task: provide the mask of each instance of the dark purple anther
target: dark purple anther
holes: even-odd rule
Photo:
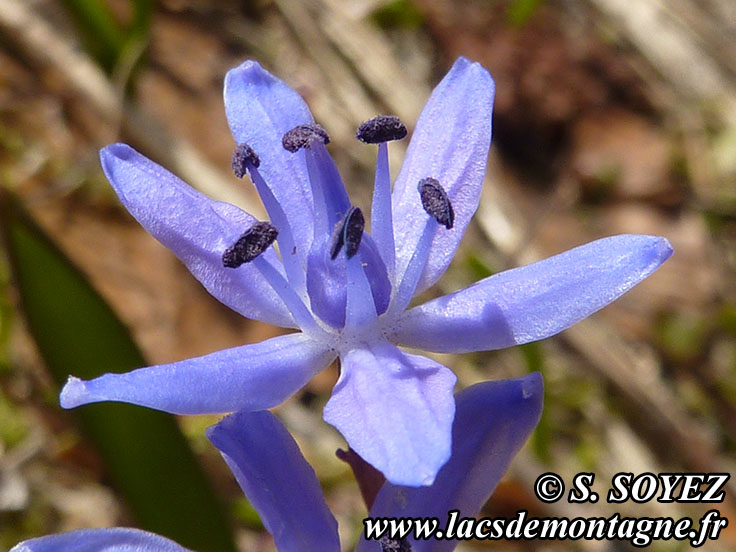
[[[409,542],[404,539],[393,539],[386,535],[384,535],[379,539],[379,543],[381,547],[381,552],[411,552],[412,548]]]
[[[377,144],[390,141],[403,139],[407,134],[406,127],[397,116],[389,115],[388,116],[380,115],[361,124],[356,133],[356,137],[363,142],[371,144]]]
[[[438,223],[443,224],[447,229],[451,229],[454,224],[454,210],[445,190],[441,185],[437,179],[427,177],[419,181],[418,188],[424,210],[430,215],[436,219]]]
[[[341,221],[337,224],[333,235],[330,253],[331,259],[335,259],[341,250],[345,245],[347,259],[352,258],[357,252],[362,239],[365,225],[365,221],[364,216],[360,208],[355,207],[351,207]]]
[[[246,231],[235,243],[225,251],[222,257],[223,265],[229,268],[236,268],[255,259],[265,251],[276,239],[278,235],[278,231],[274,226],[267,222],[257,222]]]
[[[235,150],[232,157],[232,168],[234,173],[237,178],[243,178],[247,171],[249,164],[258,169],[260,163],[260,159],[253,149],[247,143],[241,143]]]
[[[324,129],[317,123],[306,125],[300,125],[285,133],[282,139],[282,146],[289,152],[294,153],[303,148],[310,148],[312,143],[317,140],[324,144],[329,144],[330,140],[328,135]]]

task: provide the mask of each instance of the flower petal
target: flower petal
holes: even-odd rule
[[[445,521],[450,510],[460,510],[458,518],[476,516],[495,488],[513,458],[535,427],[541,414],[543,399],[543,382],[540,373],[534,373],[522,378],[477,384],[459,393],[456,398],[457,411],[453,427],[452,456],[438,474],[433,486],[419,488],[401,487],[388,482],[380,489],[370,513],[371,517],[417,518],[436,517]],[[454,550],[457,540],[432,540],[411,543],[417,552],[441,552]],[[357,551],[378,550],[376,543],[366,542],[363,537]]]
[[[324,410],[324,419],[340,431],[350,446],[365,460],[383,473],[387,479],[398,484],[415,486],[431,484],[437,472],[450,456],[451,428],[455,408],[452,390],[457,379],[450,370],[427,358],[403,353],[397,348],[385,342],[371,343],[370,348],[352,349],[342,359],[342,373]]]
[[[396,268],[396,281],[400,281],[426,224],[437,224],[423,210],[416,186],[421,179],[431,177],[439,181],[449,196],[455,212],[455,223],[452,229],[436,233],[429,258],[418,287],[418,292],[425,290],[439,279],[449,264],[469,222],[478,206],[491,141],[492,111],[495,87],[492,78],[484,68],[461,57],[435,89],[428,101],[417,123],[400,173],[394,186],[393,199],[393,217],[395,241],[397,247]]]
[[[71,376],[61,392],[60,399],[63,408],[72,408],[85,404],[106,401],[126,402],[177,414],[225,413],[243,409],[254,411],[269,408],[281,403],[307,383],[312,376],[327,366],[337,356],[333,351],[314,342],[304,335],[297,333],[270,339],[259,343],[223,350],[201,357],[189,359],[170,364],[147,367],[121,374],[110,373],[86,382]]]
[[[533,264],[496,274],[462,290],[428,302],[406,312],[399,323],[396,338],[399,344],[440,352],[456,353],[498,349],[541,339],[557,334],[612,302],[655,271],[673,252],[666,238],[643,235],[619,235],[595,241]]]
[[[258,271],[248,263],[237,269],[223,267],[222,254],[256,221],[252,216],[230,204],[211,200],[193,189],[169,172],[125,144],[114,144],[101,149],[100,156],[103,170],[125,207],[151,235],[175,253],[211,294],[227,306],[247,317],[286,327],[293,327],[295,323],[282,301]],[[271,248],[265,254],[277,265],[281,264]]]
[[[313,119],[308,107],[297,92],[265,70],[256,61],[247,61],[228,72],[225,79],[224,96],[226,114],[231,131],[237,144],[248,143],[260,158],[259,170],[286,214],[297,245],[297,254],[305,265],[313,235],[313,203],[304,156],[290,154],[282,147],[282,136],[297,125],[313,123]]]
[[[128,528],[107,528],[103,529],[85,529],[31,539],[20,543],[11,549],[11,552],[54,552],[74,550],[76,552],[127,552],[137,550],[155,552],[185,552],[189,550],[168,539],[155,534],[140,530]]]
[[[220,451],[247,497],[258,512],[265,527],[273,535],[277,549],[298,552],[327,551],[340,551],[337,522],[328,509],[315,473],[302,455],[296,442],[274,415],[267,411],[249,413],[239,412],[225,418],[207,431],[208,438]]]

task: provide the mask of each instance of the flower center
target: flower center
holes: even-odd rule
[[[358,339],[369,333],[389,333],[393,321],[408,306],[426,264],[437,227],[428,218],[414,254],[402,274],[396,274],[391,198],[391,189],[386,143],[407,136],[406,128],[396,116],[379,116],[362,123],[355,135],[362,142],[379,145],[371,223],[375,238],[365,232],[365,219],[361,210],[351,204],[339,174],[325,146],[330,140],[325,130],[317,124],[298,125],[283,135],[282,146],[291,153],[304,156],[313,200],[314,232],[305,263],[295,255],[294,232],[281,206],[259,172],[260,158],[248,144],[240,144],[235,150],[232,161],[233,172],[240,178],[249,172],[273,223],[257,223],[224,252],[223,264],[234,268],[258,258],[278,237],[286,278],[268,261],[260,259],[256,264],[285,302],[300,327],[318,327],[313,314],[337,331],[340,341]],[[438,223],[450,230],[454,223],[454,210],[445,190],[436,179],[428,177],[419,181],[417,189],[424,210]]]
[[[342,329],[346,322],[348,274],[347,264],[354,255],[360,259],[360,270],[364,271],[368,281],[366,302],[370,299],[377,315],[386,311],[390,297],[391,287],[385,265],[370,236],[364,233],[365,220],[361,211],[352,206],[337,169],[325,146],[330,140],[323,128],[315,124],[297,126],[282,137],[282,145],[287,151],[304,156],[312,192],[315,224],[312,245],[307,256],[306,277],[306,289],[312,311],[325,323],[335,329]],[[346,252],[344,256],[339,254],[344,247]]]

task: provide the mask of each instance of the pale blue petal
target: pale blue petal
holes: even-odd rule
[[[315,472],[303,457],[296,442],[275,416],[266,411],[248,413],[239,412],[224,419],[207,431],[208,438],[220,451],[250,502],[258,512],[265,527],[273,535],[277,549],[286,552],[340,551],[337,523],[327,507]]]
[[[583,319],[612,302],[654,272],[673,252],[666,238],[643,235],[620,235],[595,241],[533,264],[496,274],[465,289],[428,302],[405,313],[397,328],[396,338],[399,344],[439,352],[457,353],[498,349],[541,339],[554,335]]]
[[[543,401],[543,380],[538,372],[522,378],[477,384],[459,393],[456,398],[457,410],[453,427],[452,456],[438,474],[433,486],[419,488],[403,487],[387,483],[380,489],[370,513],[370,517],[437,517],[444,525],[450,510],[459,510],[459,518],[466,517],[474,518],[488,499],[513,458],[535,427],[541,414]],[[413,552],[448,552],[455,548],[457,541],[441,540],[414,541],[410,539]],[[381,549],[376,542],[367,542],[363,539],[357,549],[358,552],[377,552]]]
[[[223,350],[205,356],[168,364],[148,367],[121,374],[109,373],[87,382],[71,376],[60,394],[61,407],[70,408],[95,402],[114,401],[131,403],[175,414],[198,414],[231,412],[242,409],[261,410],[278,405],[297,391],[336,357],[335,352],[299,333],[269,339],[260,343]]]
[[[396,248],[396,281],[399,281],[414,252],[425,225],[437,223],[426,214],[422,207],[417,186],[421,179],[431,177],[437,179],[447,192],[455,212],[455,223],[453,229],[437,231],[429,258],[417,291],[421,292],[436,282],[449,265],[467,226],[478,206],[491,141],[492,111],[495,87],[492,78],[483,67],[464,58],[459,58],[450,71],[434,90],[419,119],[412,137],[403,166],[394,187],[393,198],[393,217]]]
[[[455,375],[447,368],[425,357],[407,354],[385,342],[374,342],[364,348],[352,350],[341,358],[342,373],[324,410],[324,419],[340,431],[350,446],[364,459],[384,474],[387,479],[398,484],[417,486],[431,484],[438,470],[448,459],[450,452],[452,423],[455,407],[452,391],[456,381]]]
[[[155,552],[188,552],[189,550],[170,540],[152,533],[130,528],[108,528],[104,529],[85,529],[31,539],[20,543],[10,550],[12,552]]]
[[[256,61],[247,61],[228,72],[225,79],[224,96],[226,114],[231,131],[237,144],[248,143],[260,158],[260,165],[258,169],[286,214],[297,245],[297,254],[305,265],[313,235],[313,201],[304,157],[287,152],[282,146],[282,137],[288,131],[299,125],[312,123],[313,119],[308,107],[299,94],[282,81],[265,70]]]
[[[294,321],[284,304],[265,279],[252,265],[246,264],[237,269],[223,267],[222,254],[256,221],[251,215],[230,204],[211,200],[187,185],[171,173],[124,144],[114,144],[101,149],[100,156],[103,170],[125,207],[149,233],[178,256],[211,294],[227,306],[247,317],[286,327],[294,327]],[[272,248],[264,253],[274,264],[281,266]]]

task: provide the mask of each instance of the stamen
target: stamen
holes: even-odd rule
[[[347,289],[345,319],[345,329],[356,328],[373,324],[377,317],[377,312],[370,284],[361,261],[361,257],[354,257],[353,259],[349,259],[346,264],[347,276]]]
[[[448,230],[452,228],[454,224],[454,210],[445,190],[441,185],[437,179],[427,177],[419,181],[418,188],[424,210],[430,215],[436,219],[438,223],[443,224]]]
[[[234,174],[238,178],[242,178],[244,177],[249,166],[251,165],[257,169],[260,165],[260,159],[253,149],[247,143],[243,143],[238,145],[233,154],[231,163]]]
[[[278,235],[277,229],[268,222],[257,222],[246,231],[234,244],[225,251],[222,257],[223,265],[229,268],[236,268],[245,263],[250,262],[259,256],[274,242]]]
[[[304,151],[310,185],[312,191],[315,223],[314,228],[314,245],[323,244],[329,240],[332,231],[337,223],[344,217],[351,205],[349,198],[337,169],[325,146],[318,142],[313,142],[310,149]]]
[[[330,140],[326,132],[319,124],[300,125],[288,131],[282,138],[282,146],[289,152],[294,153],[303,148],[309,149],[314,141],[317,140],[323,144],[329,144]]]
[[[378,147],[378,151],[371,214],[371,234],[386,267],[389,277],[393,281],[395,269],[395,244],[393,226],[391,188],[387,143],[381,143]]]
[[[391,301],[390,312],[400,312],[407,308],[415,292],[425,268],[437,228],[431,221],[427,221],[412,256],[401,277],[395,293]],[[452,229],[454,222],[454,210],[445,190],[436,179],[428,177],[419,181],[418,188],[424,210],[439,223],[444,225],[448,229]]]
[[[291,227],[284,211],[265,181],[257,168],[250,166],[250,176],[262,200],[271,221],[279,230],[278,238],[283,262],[289,282],[298,290],[304,289],[305,283],[305,275],[296,252],[296,247]]]
[[[330,257],[333,260],[335,260],[344,245],[344,219],[338,223],[334,229],[331,240]]]
[[[254,266],[263,276],[282,300],[294,318],[295,321],[301,330],[314,336],[319,335],[324,337],[324,332],[315,321],[311,313],[294,289],[274,266],[264,257],[257,257],[254,261]]]
[[[352,258],[358,251],[363,235],[365,224],[364,216],[360,208],[355,207],[351,207],[341,221],[337,224],[333,233],[330,255],[332,260],[336,259],[344,244],[346,248],[346,255],[347,259]]]
[[[346,255],[347,259],[351,259],[357,252],[359,248],[363,234],[365,225],[365,220],[360,208],[355,207],[350,210],[346,216],[344,235],[344,239],[346,250]]]
[[[356,137],[361,141],[370,144],[376,144],[396,140],[401,140],[407,135],[407,131],[406,127],[397,116],[388,116],[380,115],[361,124],[356,133]]]
[[[428,221],[425,225],[414,252],[396,288],[396,291],[391,300],[390,308],[390,312],[403,312],[409,305],[420,280],[423,271],[426,264],[434,237],[438,229],[434,224]]]

